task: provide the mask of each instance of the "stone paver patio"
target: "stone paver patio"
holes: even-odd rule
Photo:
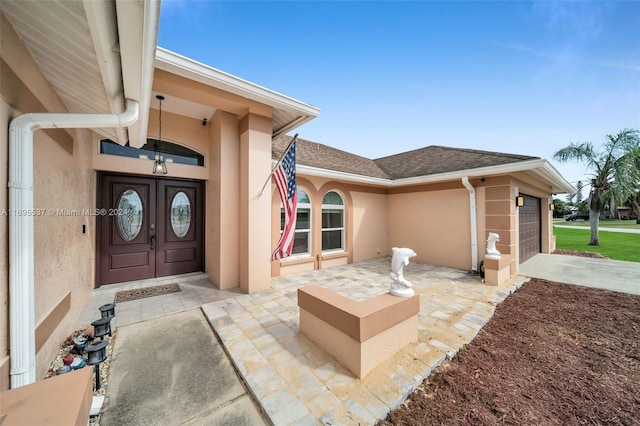
[[[414,262],[405,267],[405,277],[413,283],[416,293],[420,294],[419,341],[408,346],[360,380],[298,331],[299,309],[297,305],[297,288],[313,284],[322,286],[356,300],[361,300],[389,292],[390,257],[348,265],[272,279],[273,289],[257,293],[237,296],[203,305],[202,309],[221,340],[232,361],[266,414],[275,425],[372,424],[402,403],[411,392],[442,362],[453,357],[459,349],[471,341],[492,316],[496,305],[523,284],[528,278],[518,277],[496,287],[482,284],[478,276],[463,271]]]

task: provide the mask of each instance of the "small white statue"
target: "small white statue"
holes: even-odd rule
[[[488,234],[487,245],[487,249],[485,257],[487,259],[494,259],[496,260],[501,259],[501,254],[496,248],[496,242],[499,241],[499,235],[495,233],[491,232]]]
[[[400,297],[412,297],[414,293],[411,282],[406,280],[403,275],[403,267],[409,264],[409,259],[417,255],[411,248],[403,248],[393,247],[392,249],[393,254],[392,256],[391,267],[392,271],[389,276],[392,280],[390,292],[392,295]]]

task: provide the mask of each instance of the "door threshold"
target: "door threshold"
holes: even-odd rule
[[[108,284],[104,284],[100,287],[94,290],[94,292],[107,292],[136,289],[139,288],[159,286],[174,283],[178,283],[204,279],[208,279],[207,274],[203,272],[194,272],[190,273],[167,276],[146,279]]]

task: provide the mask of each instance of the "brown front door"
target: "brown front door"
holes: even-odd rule
[[[97,224],[99,254],[97,285],[143,279],[199,271],[203,271],[203,198],[201,182],[105,174],[100,174],[98,208],[100,212]]]

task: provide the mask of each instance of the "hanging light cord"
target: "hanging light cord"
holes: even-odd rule
[[[159,101],[159,128],[158,147],[158,152],[160,145],[161,141],[162,129],[162,101],[164,100],[164,96],[160,95],[155,96]]]

